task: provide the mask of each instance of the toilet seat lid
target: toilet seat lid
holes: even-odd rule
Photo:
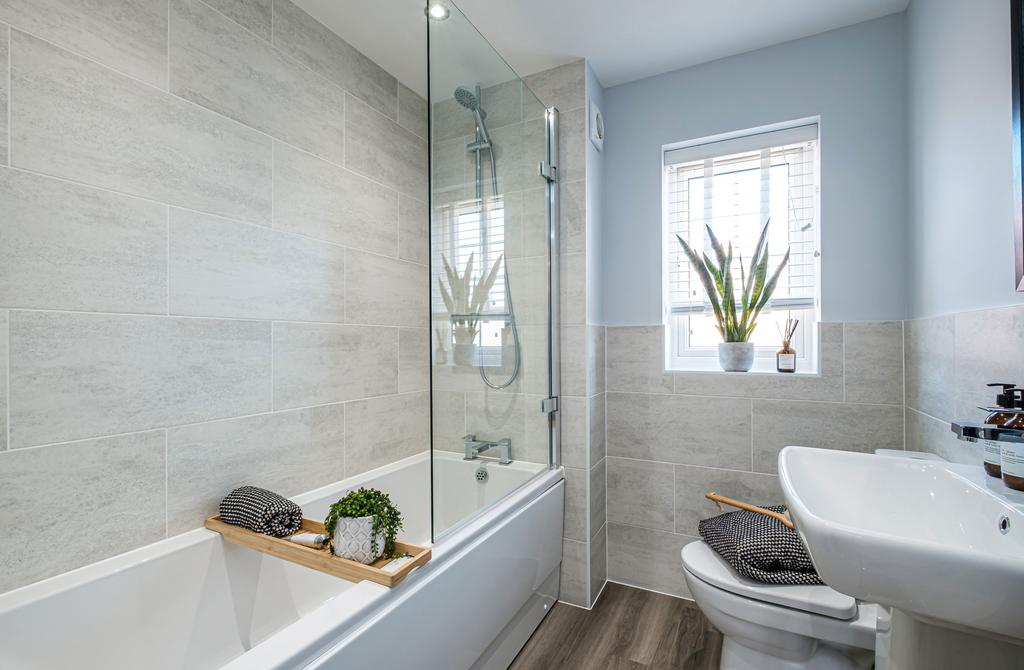
[[[857,603],[854,598],[836,591],[825,585],[775,585],[754,581],[739,574],[716,552],[703,541],[695,541],[684,546],[681,552],[684,568],[704,582],[743,597],[842,620],[855,619],[858,611]]]

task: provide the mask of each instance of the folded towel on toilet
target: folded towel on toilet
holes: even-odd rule
[[[273,492],[253,486],[242,486],[234,490],[223,499],[219,508],[220,518],[223,522],[244,527],[256,532],[277,537],[282,537],[293,534],[300,529],[302,520],[302,510],[297,504]]]
[[[771,584],[790,585],[819,585],[823,583],[818,576],[809,555],[795,530],[788,528],[778,520],[760,513],[745,511],[735,511],[700,521],[699,532],[704,541],[716,551],[740,574],[754,580]],[[787,512],[785,505],[763,506],[769,510],[781,513]]]

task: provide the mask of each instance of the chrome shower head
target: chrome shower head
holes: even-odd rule
[[[479,110],[479,105],[480,101],[478,96],[468,88],[464,86],[460,86],[455,89],[454,96],[455,100],[462,106],[470,110],[475,112]]]

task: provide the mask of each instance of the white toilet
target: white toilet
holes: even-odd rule
[[[685,580],[696,603],[711,622],[724,636],[721,670],[846,670],[871,668],[874,658],[878,606],[857,601],[826,586],[777,586],[754,581],[740,575],[718,554],[705,543],[697,541],[684,546],[682,553]]]

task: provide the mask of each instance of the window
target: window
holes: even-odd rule
[[[774,371],[782,324],[790,317],[801,320],[793,344],[798,353],[798,371],[816,372],[816,327],[819,312],[818,125],[812,122],[785,128],[751,132],[722,139],[715,138],[665,148],[663,169],[665,274],[664,291],[667,320],[669,369],[717,371],[717,344],[721,341],[710,302],[697,275],[676,240],[677,233],[695,249],[711,252],[704,228],[707,223],[724,245],[729,242],[747,270],[761,228],[768,219],[769,272],[779,265],[788,245],[791,256],[768,306],[761,314],[752,337],[756,353],[755,371]],[[740,262],[733,260],[733,280],[740,285]]]

